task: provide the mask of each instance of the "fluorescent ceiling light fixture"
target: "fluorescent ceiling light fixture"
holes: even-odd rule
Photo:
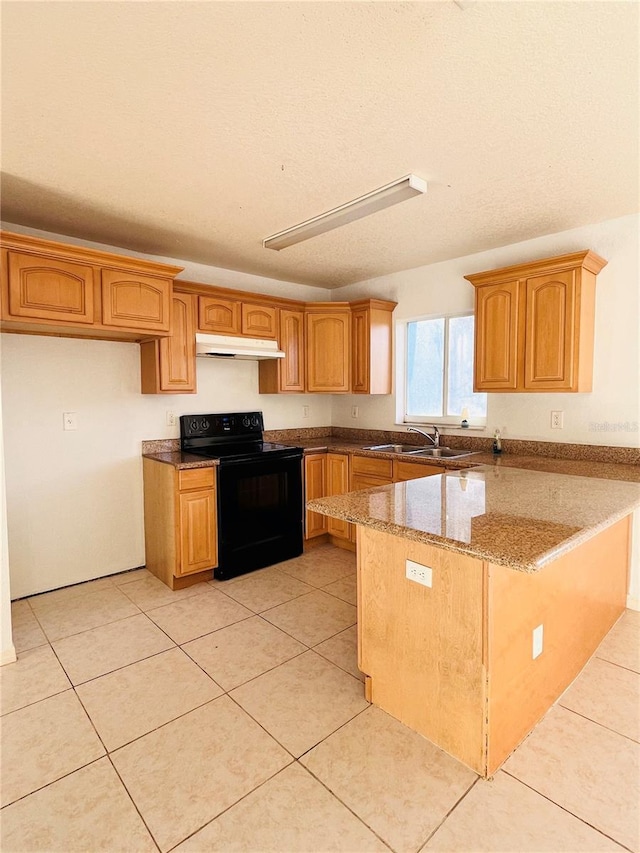
[[[263,240],[263,247],[280,250],[374,213],[427,191],[427,182],[417,176],[410,174],[340,206],[271,236]]]

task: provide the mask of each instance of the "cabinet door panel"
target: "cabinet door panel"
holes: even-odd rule
[[[291,311],[282,309],[280,313],[280,347],[286,353],[285,358],[278,362],[278,367],[280,371],[280,391],[304,392],[305,353],[304,340],[304,314],[300,311]]]
[[[9,315],[13,317],[22,317],[51,320],[63,322],[90,324],[94,322],[94,271],[91,266],[51,259],[46,259],[21,253],[9,252]]]
[[[495,390],[515,390],[518,382],[519,310],[519,281],[515,280],[497,285],[478,287],[476,291],[475,366],[474,389],[478,391]]]
[[[305,501],[326,496],[326,454],[312,454],[304,458],[305,484]],[[327,516],[305,510],[305,539],[309,539],[327,533]]]
[[[575,318],[575,269],[527,279],[526,284],[525,385],[526,389],[571,390],[573,383],[573,365]]]
[[[158,342],[159,350],[160,391],[173,393],[194,393],[196,389],[195,319],[194,296],[177,293],[172,297],[171,334]]]
[[[249,303],[243,303],[241,313],[242,318],[241,325],[242,334],[248,336],[264,339],[276,339],[278,330],[277,327],[277,308],[268,306],[256,305]]]
[[[198,328],[203,331],[208,331],[220,334],[241,335],[241,303],[236,301],[216,297],[200,296],[199,301]]]
[[[104,325],[136,330],[170,332],[170,319],[171,281],[113,270],[103,270],[101,275],[102,281],[102,306],[103,312],[102,321]]]
[[[343,495],[349,491],[349,455],[329,453],[327,457],[327,496]],[[352,534],[352,526],[349,522],[339,519],[328,517],[328,533],[336,537],[349,540]]]
[[[348,311],[343,313],[323,313],[307,314],[307,390],[312,393],[319,392],[339,393],[349,391],[350,383],[350,315]]]
[[[354,311],[352,315],[352,340],[353,374],[352,392],[357,393],[369,393],[370,364],[369,313],[366,309]]]
[[[215,490],[208,490],[186,492],[179,494],[180,535],[180,564],[177,574],[182,575],[211,568],[217,564],[217,534]]]

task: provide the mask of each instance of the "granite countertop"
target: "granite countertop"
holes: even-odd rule
[[[328,498],[315,499],[306,504],[310,510],[413,540],[430,544],[526,572],[534,572],[640,507],[640,483],[531,471],[503,465],[484,466],[472,470],[451,472]]]
[[[399,459],[427,467],[435,466],[453,471],[474,468],[483,465],[501,468],[518,468],[536,471],[602,479],[620,480],[640,483],[640,465],[593,461],[586,459],[562,459],[545,456],[508,454],[495,455],[485,452],[477,452],[457,459],[421,458],[399,453],[363,450],[362,442],[351,442],[326,436],[316,438],[297,440],[278,440],[283,444],[302,448],[305,454],[327,452],[353,454],[375,458]],[[144,452],[143,456],[181,469],[217,466],[219,461],[169,449],[174,443],[168,439],[166,448],[152,452]],[[153,442],[160,445],[164,442]]]
[[[220,460],[203,457],[179,451],[167,451],[143,453],[143,458],[148,458],[163,463],[171,465],[180,470],[195,468],[203,468],[217,466]]]

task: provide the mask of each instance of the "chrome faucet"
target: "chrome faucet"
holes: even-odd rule
[[[440,441],[440,433],[437,426],[433,425],[434,432],[433,436],[423,430],[418,428],[409,427],[406,431],[411,431],[416,432],[421,434],[431,441],[434,447],[439,447]]]

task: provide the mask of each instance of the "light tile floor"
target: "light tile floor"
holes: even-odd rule
[[[2,801],[0,847],[4,853],[43,853],[141,851],[249,851],[273,853],[475,851],[533,852],[640,851],[640,613],[627,611],[573,685],[492,780],[486,781],[363,699],[362,677],[356,666],[355,560],[352,554],[324,545],[297,559],[223,583],[212,582],[174,593],[142,569],[15,602],[12,613],[18,661],[0,669],[2,748]]]

